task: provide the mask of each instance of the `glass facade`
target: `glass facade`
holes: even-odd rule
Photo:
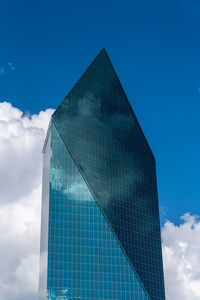
[[[48,204],[42,212],[48,219],[48,231],[43,229],[41,236],[41,241],[46,233],[48,241],[46,256],[40,260],[47,262],[42,264],[44,271],[42,275],[46,282],[46,296],[41,290],[45,291],[45,284],[40,284],[40,299],[93,299],[98,300],[109,299],[144,299],[165,300],[161,247],[156,178],[155,159],[141,129],[106,53],[103,49],[56,111],[52,117],[49,138],[47,142],[44,156],[49,162],[49,173],[44,171],[45,182],[49,180]]]
[[[47,277],[47,299],[135,299],[147,300],[148,299],[132,268],[117,241],[81,175],[76,165],[71,157],[53,123],[52,122],[51,135],[51,160],[50,183],[49,214],[48,266]]]

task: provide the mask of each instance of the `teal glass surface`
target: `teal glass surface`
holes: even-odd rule
[[[152,300],[165,300],[159,217],[157,190],[155,160],[154,156],[142,131],[115,72],[105,51],[103,49],[52,116],[53,121],[66,146],[108,223],[132,266]]]
[[[122,300],[126,299],[137,300],[150,300],[144,290],[140,281],[137,277],[129,261],[119,244],[101,210],[96,202],[64,143],[53,122],[51,123],[51,147],[50,170],[49,211],[48,259],[47,274],[47,298],[43,298],[48,300],[67,299],[81,299],[106,300],[117,299]]]
[[[43,192],[42,209],[40,276],[40,300],[74,299],[113,300],[121,299],[134,300],[142,299],[165,300],[158,203],[155,160],[152,152],[107,55],[104,48],[86,71],[52,116],[51,123],[44,148]]]

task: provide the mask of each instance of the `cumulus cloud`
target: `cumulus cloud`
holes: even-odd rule
[[[187,213],[181,217],[183,223],[178,226],[168,221],[165,224],[162,230],[163,253],[164,271],[165,276],[166,296],[166,300],[199,300],[200,298],[200,226],[200,218],[196,216]]]
[[[23,115],[22,111],[14,107],[10,103],[4,102],[0,104],[0,142],[1,146],[0,151],[0,179],[0,263],[0,300],[7,300],[14,299],[18,300],[37,299],[38,279],[39,250],[41,190],[42,150],[45,135],[50,117],[53,111],[52,109],[48,109],[37,114],[29,116]]]
[[[6,202],[6,203],[15,201],[35,188],[41,183],[41,151],[45,133],[52,110],[46,110],[45,112],[41,112],[37,115],[27,116],[23,116],[23,113],[18,109],[13,107],[10,103],[5,102],[0,104],[0,142],[1,146],[0,157],[1,166],[0,171],[0,195],[1,203]]]
[[[0,165],[1,163],[0,174],[1,178],[0,185],[0,300],[33,300],[37,299],[38,286],[39,246],[40,234],[41,192],[42,148],[49,120],[53,110],[48,109],[37,114],[29,116],[25,115],[19,109],[14,107],[10,103],[4,102],[0,104]],[[198,217],[185,213],[179,226],[167,221],[162,230],[163,256],[167,300],[195,300],[199,299],[200,291],[200,273],[199,269],[200,261],[200,221]]]

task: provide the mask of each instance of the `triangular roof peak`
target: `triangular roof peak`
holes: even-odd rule
[[[130,104],[125,92],[117,75],[113,66],[106,50],[104,46],[102,48],[95,58],[93,60],[85,71],[80,78],[73,87],[61,103],[57,108],[53,114],[52,117],[53,118],[64,104],[70,97],[72,93],[76,90],[82,81],[83,80],[87,77],[90,70],[92,70],[95,65],[98,65],[98,67],[95,71],[95,74],[97,74],[99,70],[100,65],[104,64],[114,76],[117,83],[120,88],[121,92],[123,95],[125,102],[129,105],[129,109],[137,123],[139,128],[150,151],[153,157],[154,157],[153,153],[145,136],[142,130],[138,121],[131,105]],[[102,60],[99,65],[98,63],[101,58],[102,58]]]

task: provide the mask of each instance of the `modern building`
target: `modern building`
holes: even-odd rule
[[[155,158],[143,133],[104,48],[98,55],[52,116],[44,147],[43,188],[41,234],[40,284],[39,293],[39,300],[71,299],[102,300],[165,300],[158,203],[157,192]]]

